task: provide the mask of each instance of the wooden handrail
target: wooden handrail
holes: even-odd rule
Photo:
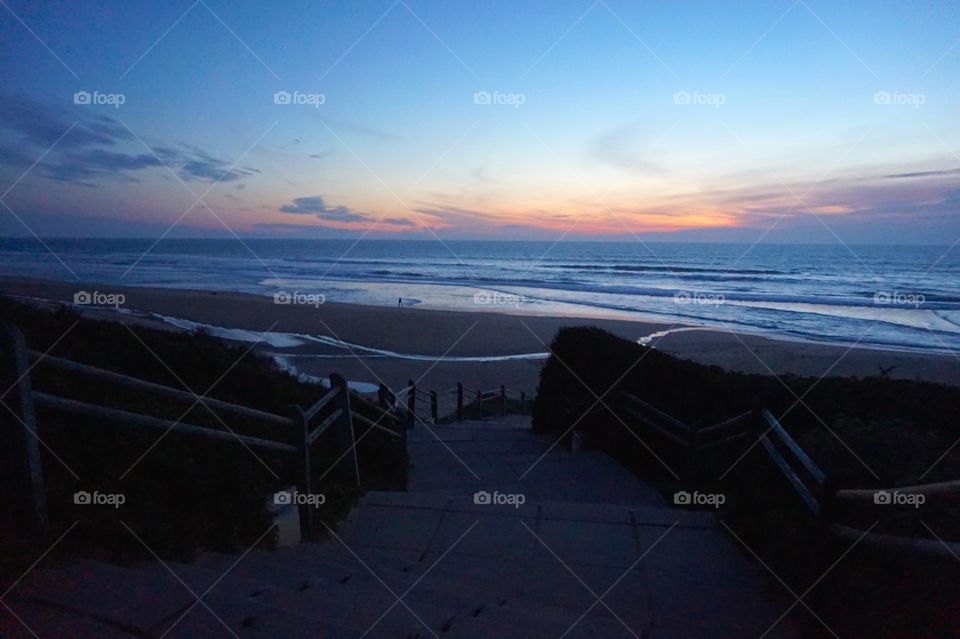
[[[168,420],[112,408],[104,407],[35,391],[32,396],[37,404],[53,409],[117,422],[127,426],[137,426],[165,430],[173,430],[202,436],[207,438],[234,442],[238,441],[248,445],[289,453],[296,452],[295,446],[264,439]]]
[[[314,418],[327,404],[335,399],[341,390],[339,387],[333,387],[324,396],[304,412],[304,419],[308,422]]]
[[[698,435],[702,437],[711,435],[717,432],[720,432],[730,427],[738,424],[742,422],[748,422],[752,414],[752,411],[747,411],[713,425],[703,428],[697,430]]]
[[[817,517],[825,512],[820,501],[827,479],[826,474],[788,433],[768,409],[760,409],[755,427],[761,429],[759,440],[770,459],[791,485],[808,509]],[[638,410],[626,406],[619,410],[642,423],[675,444],[693,453],[717,447],[748,437],[752,431],[750,425],[754,411],[744,412],[705,428],[694,430],[644,401],[621,390],[620,395],[629,400]],[[871,533],[835,523],[826,522],[831,533],[853,542],[862,540],[863,544],[885,551],[894,551],[952,560],[960,555],[960,543],[928,539]],[[882,489],[846,489],[835,491],[833,498],[840,501],[873,503],[876,494],[881,491],[913,494],[936,495],[946,499],[960,499],[960,480]],[[810,480],[805,481],[794,465],[801,467]],[[773,441],[782,444],[786,451],[782,451]],[[605,410],[605,407],[594,406],[591,410]],[[768,430],[763,428],[763,422],[769,426]],[[794,463],[788,461],[787,452]],[[713,439],[704,442],[705,437]]]
[[[748,432],[746,430],[742,431],[736,432],[731,435],[708,442],[698,443],[695,447],[697,451],[707,450],[723,446],[742,439],[748,437]]]
[[[658,423],[646,416],[629,408],[621,409],[631,416],[641,421],[646,425],[651,428],[664,437],[683,448],[690,448],[690,442],[686,439],[664,428]]]
[[[825,473],[820,469],[799,445],[783,428],[769,410],[763,409],[762,414],[772,430],[794,455],[800,462],[810,475],[818,484],[822,486],[826,477]]]
[[[794,471],[792,467],[765,434],[760,436],[760,440],[765,449],[777,467],[788,480],[811,511],[815,514],[820,514],[820,503],[798,475]]]
[[[874,496],[879,492],[896,492],[904,494],[918,494],[944,496],[955,498],[960,497],[960,479],[951,481],[892,488],[862,489],[841,489],[836,492],[836,499],[846,501],[861,501],[873,503]]]
[[[960,553],[960,543],[918,538],[889,535],[862,531],[851,527],[836,524],[829,527],[830,532],[846,541],[857,542],[888,552],[899,552],[910,555],[922,554],[934,558],[940,558],[946,561],[954,561]]]
[[[661,411],[659,409],[627,392],[621,390],[620,395],[626,398],[642,409],[655,416],[669,426],[685,434],[692,432],[692,430],[688,425]]]
[[[343,413],[342,409],[337,408],[313,429],[307,437],[307,444],[312,445],[318,439],[320,435],[330,427]]]
[[[384,426],[356,412],[353,416],[354,419],[363,423],[373,428],[384,432],[395,438],[402,438],[402,434],[395,431],[386,426]]]
[[[217,441],[231,442],[285,454],[284,467],[291,466],[298,492],[312,495],[311,447],[324,432],[332,432],[330,444],[344,471],[352,470],[360,489],[360,469],[354,425],[355,419],[395,438],[400,451],[406,448],[406,425],[390,411],[396,396],[382,385],[380,402],[373,403],[359,396],[355,398],[360,407],[375,409],[380,416],[375,422],[351,409],[351,395],[345,378],[334,373],[330,375],[330,388],[307,410],[290,405],[288,416],[283,416],[225,401],[196,395],[188,389],[183,390],[64,358],[29,350],[21,333],[13,324],[0,324],[0,349],[5,352],[0,364],[14,362],[14,366],[0,366],[0,376],[14,380],[17,391],[7,402],[14,414],[34,436],[23,438],[27,445],[20,447],[19,456],[28,462],[29,468],[23,472],[23,483],[30,482],[30,506],[35,512],[31,524],[38,530],[47,530],[46,492],[39,463],[39,449],[36,443],[34,407],[115,423],[127,429],[170,431]],[[263,437],[257,437],[235,433],[226,425],[221,429],[187,423],[35,391],[30,385],[30,362],[81,375],[139,391],[150,397],[163,397],[187,402],[202,403],[209,409],[241,416],[265,425],[282,427]],[[315,511],[307,504],[300,504],[301,537],[305,539],[315,538]],[[416,389],[411,381],[411,402],[419,395],[431,398],[435,412],[436,394]],[[312,427],[310,422],[321,417],[320,423]],[[388,422],[387,427],[378,423],[385,418]],[[352,452],[352,463],[345,461]]]
[[[357,396],[352,398],[352,402],[365,407],[371,410],[379,412],[384,413],[390,414],[377,404],[361,396]],[[392,419],[394,415],[390,415]]]
[[[193,393],[103,369],[97,367],[50,355],[44,355],[35,351],[29,351],[29,358],[38,364],[46,364],[64,370],[84,374],[134,389],[148,392],[175,399],[200,403],[249,418],[285,427],[291,427],[295,424],[291,419],[267,412],[208,397],[198,396]]]

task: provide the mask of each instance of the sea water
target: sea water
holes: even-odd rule
[[[649,243],[637,242],[559,242],[360,240],[210,240],[48,239],[1,239],[0,273],[52,279],[119,285],[246,292],[271,296],[281,293],[322,296],[323,301],[384,305],[419,305],[430,308],[652,320],[671,325],[696,325],[789,338],[941,352],[960,351],[960,247],[934,246]]]

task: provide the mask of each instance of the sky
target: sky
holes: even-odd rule
[[[953,244],[960,236],[960,2],[838,1],[701,2],[388,0],[83,2],[1,0],[0,22],[0,236],[35,236],[527,239],[592,239]]]

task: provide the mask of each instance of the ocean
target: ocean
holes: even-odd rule
[[[430,308],[629,319],[704,326],[783,338],[934,352],[960,352],[960,248],[916,246],[725,244],[614,242],[567,242],[352,240],[208,240],[46,239],[46,248],[35,239],[0,239],[0,273],[50,279],[120,285],[245,292],[263,295],[362,304],[419,306]]]

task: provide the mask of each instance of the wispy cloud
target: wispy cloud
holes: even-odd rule
[[[320,219],[325,221],[349,223],[354,222],[373,222],[395,226],[414,226],[410,220],[395,217],[378,219],[368,214],[354,211],[345,206],[328,206],[322,196],[317,195],[296,198],[289,204],[282,206],[277,210],[284,213],[299,215],[313,215]]]
[[[94,187],[104,180],[123,181],[137,181],[130,173],[167,165],[185,180],[232,182],[257,174],[259,170],[248,167],[234,167],[228,159],[217,157],[197,146],[185,144],[157,145],[153,153],[146,152],[126,127],[116,119],[103,115],[69,111],[22,96],[0,95],[0,134],[5,150],[0,153],[0,165],[22,168],[29,166],[59,138],[64,136],[35,170],[37,175],[58,181]],[[132,147],[133,151],[123,151],[122,147]]]
[[[628,172],[663,173],[664,169],[644,155],[639,149],[641,145],[637,131],[632,127],[626,126],[604,133],[593,138],[588,144],[587,153],[590,158],[602,164],[609,165]]]
[[[284,213],[301,215],[302,214],[312,214],[323,220],[345,222],[363,221],[367,219],[365,215],[354,212],[344,206],[329,207],[325,202],[322,196],[307,196],[294,199],[291,204],[281,206],[278,210]]]
[[[884,175],[883,177],[889,179],[905,179],[916,178],[935,177],[955,175],[960,175],[960,168],[956,168],[952,169],[918,171]]]

